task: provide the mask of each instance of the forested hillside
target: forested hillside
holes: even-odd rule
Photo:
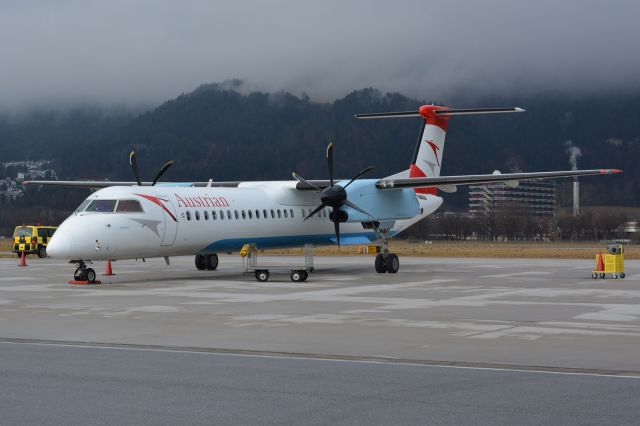
[[[100,109],[80,109],[64,113],[42,112],[23,114],[20,118],[0,116],[0,160],[51,158],[60,178],[92,178],[131,179],[127,158],[129,149],[136,147],[144,177],[149,180],[164,160],[173,158],[177,163],[167,174],[166,180],[186,180],[289,179],[293,170],[309,178],[326,178],[324,151],[329,140],[336,144],[336,168],[339,175],[348,177],[369,164],[377,165],[371,176],[381,177],[407,168],[420,124],[418,119],[375,120],[359,121],[352,118],[354,113],[415,109],[421,102],[438,100],[415,100],[396,94],[383,94],[373,89],[359,90],[331,103],[318,103],[286,93],[253,93],[246,95],[214,85],[203,86],[139,115],[124,111],[107,111]],[[632,95],[567,99],[548,95],[521,99],[493,99],[454,106],[522,106],[527,113],[495,116],[457,117],[451,121],[443,163],[443,174],[490,173],[495,169],[533,171],[569,168],[566,140],[581,148],[583,155],[578,161],[579,168],[614,167],[625,170],[623,177],[585,178],[582,191],[585,204],[640,205],[640,172],[634,167],[640,156],[640,93]],[[464,194],[450,197],[450,205],[463,206]]]

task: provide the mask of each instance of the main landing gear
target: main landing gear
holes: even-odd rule
[[[219,260],[217,254],[200,254],[195,256],[195,265],[198,270],[216,270],[218,266]]]
[[[78,264],[74,273],[74,280],[69,282],[75,284],[97,284],[101,282],[96,280],[96,274],[95,270],[91,268],[87,268],[85,262],[81,260],[77,261],[70,262]]]
[[[377,273],[397,273],[399,269],[399,259],[397,255],[389,252],[388,247],[388,240],[383,235],[381,246],[380,244],[381,252],[375,257],[375,269]]]

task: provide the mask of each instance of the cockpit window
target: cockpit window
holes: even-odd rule
[[[139,212],[143,212],[142,206],[139,201],[135,200],[119,200],[117,207],[116,212],[121,213]]]
[[[85,200],[84,200],[80,206],[75,210],[75,213],[79,213],[83,211],[90,202],[91,204],[91,200],[87,200],[89,199]]]
[[[116,200],[92,200],[85,210],[87,212],[93,212],[110,213],[114,212],[116,204]]]

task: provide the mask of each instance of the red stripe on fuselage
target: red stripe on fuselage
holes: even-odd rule
[[[172,212],[168,210],[158,197],[151,196],[142,194],[134,194],[140,196],[156,204],[162,208],[176,223],[177,221],[176,217],[172,214]]]

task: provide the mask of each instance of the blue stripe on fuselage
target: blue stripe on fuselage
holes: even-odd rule
[[[209,253],[233,251],[239,251],[244,244],[251,243],[256,244],[258,248],[279,248],[300,247],[306,244],[323,245],[332,245],[336,244],[336,238],[334,234],[320,234],[316,235],[295,235],[289,236],[257,237],[253,238],[249,237],[243,238],[224,239],[215,242],[200,251],[202,253]],[[352,233],[341,235],[340,241],[342,245],[363,244],[368,244],[376,239],[374,232],[362,232],[360,233]]]

